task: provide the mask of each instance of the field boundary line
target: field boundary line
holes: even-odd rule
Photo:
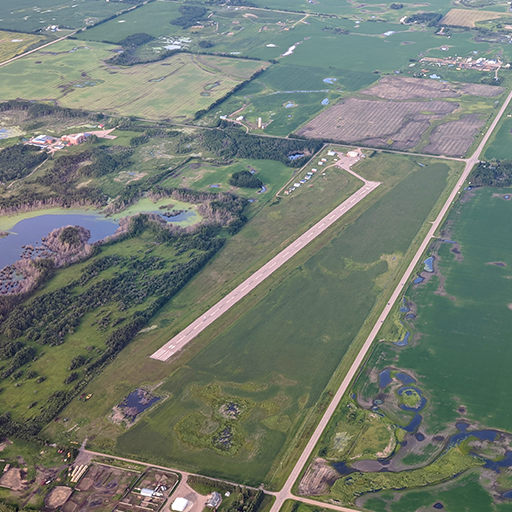
[[[380,182],[368,181],[352,171],[348,172],[363,181],[363,187],[359,189],[342,203],[328,213],[292,243],[287,246],[274,257],[250,276],[234,289],[150,356],[154,360],[166,361],[178,352],[199,334],[231,308],[294,256],[355,206],[380,185]]]

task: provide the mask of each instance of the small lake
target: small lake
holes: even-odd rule
[[[122,212],[116,214],[111,217],[107,217],[94,210],[75,210],[59,208],[30,212],[10,217],[0,217],[0,231],[6,231],[9,235],[0,239],[0,269],[12,264],[18,260],[23,250],[22,246],[31,245],[35,247],[42,247],[41,238],[46,236],[55,229],[70,225],[78,225],[88,229],[91,233],[90,243],[96,242],[114,234],[119,226],[119,219],[141,213],[156,213],[167,222],[183,226],[191,225],[201,220],[200,216],[193,205],[177,201],[170,198],[165,198],[154,203],[147,199],[142,199]]]

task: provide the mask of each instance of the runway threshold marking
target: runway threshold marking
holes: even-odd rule
[[[380,182],[369,182],[356,175],[360,179],[366,184],[360,189],[330,212],[296,240],[258,270],[231,292],[199,317],[180,333],[170,340],[162,347],[151,355],[152,359],[166,361],[193,339],[218,318],[249,293],[257,286],[317,237],[379,186]],[[178,340],[182,341],[179,347],[175,345]]]

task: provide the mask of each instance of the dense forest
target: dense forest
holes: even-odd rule
[[[480,162],[475,170],[471,173],[471,184],[478,186],[507,187],[512,186],[512,160],[508,160],[494,160],[491,162]]]
[[[23,178],[32,172],[36,167],[44,162],[48,158],[47,152],[33,146],[27,146],[22,144],[18,144],[13,146],[7,147],[0,151],[0,182],[6,182]]]
[[[227,128],[223,130],[205,130],[202,134],[202,142],[205,148],[224,158],[266,159],[279,161],[287,165],[295,167],[302,167],[313,154],[321,149],[323,142],[318,140],[310,139],[304,140],[300,139],[286,139],[266,137],[261,137],[244,133],[239,128]],[[304,155],[294,159],[289,158],[295,155]]]
[[[229,184],[235,187],[246,188],[263,188],[263,182],[255,176],[250,171],[244,170],[242,171],[233,173],[229,181]]]

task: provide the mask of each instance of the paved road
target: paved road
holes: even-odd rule
[[[366,180],[352,171],[348,171],[364,182],[364,186],[357,191],[353,195],[332,211],[266,264],[253,274],[236,288],[153,354],[151,358],[162,361],[166,361],[180,350],[206,328],[249,293],[308,244],[378,187],[380,183]]]
[[[478,147],[471,157],[465,160],[466,164],[463,172],[428,232],[384,309],[378,319],[347,374],[332,400],[288,478],[282,490],[276,494],[276,500],[270,512],[278,512],[286,499],[295,499],[291,491],[293,486],[311,455],[326,426],[335,412],[339,403],[347,390],[351,382],[368,352],[375,338],[383,323],[391,311],[394,303],[401,297],[409,279],[442,222],[475,164],[479,162],[479,157],[488,140],[512,99],[511,91],[499,112],[490,126]],[[336,510],[351,510],[337,507]],[[309,501],[319,504],[313,500]]]

